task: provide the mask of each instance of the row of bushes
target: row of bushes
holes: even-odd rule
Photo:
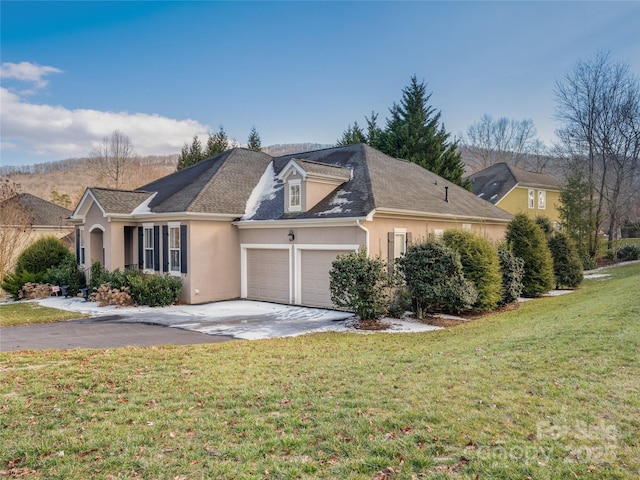
[[[182,290],[182,278],[167,274],[163,275],[145,274],[137,270],[128,270],[120,271],[119,269],[109,272],[97,262],[91,266],[90,286],[92,293],[100,295],[101,304],[113,304],[126,305],[126,297],[123,293],[129,294],[134,304],[150,306],[167,306],[176,303]]]
[[[330,274],[330,286],[332,301],[338,307],[353,310],[363,320],[375,319],[387,313],[394,315],[404,313],[404,307],[412,308],[419,317],[429,312],[459,313],[470,310],[489,311],[515,301],[520,296],[535,297],[547,292],[555,286],[576,288],[582,280],[582,265],[576,250],[561,232],[554,232],[550,224],[543,220],[536,223],[524,215],[517,215],[507,228],[506,242],[496,247],[487,240],[469,232],[454,230],[445,232],[441,240],[433,239],[410,247],[404,255],[397,260],[390,270],[380,258],[368,258],[365,252],[337,257]],[[403,289],[408,293],[411,305],[403,305],[404,294]]]
[[[15,300],[25,297],[24,286],[28,284],[37,284],[64,285],[68,286],[68,295],[77,295],[80,289],[86,282],[84,273],[79,269],[75,257],[58,238],[51,236],[39,239],[21,253],[17,259],[15,272],[7,274],[2,280],[2,289]]]
[[[6,275],[2,280],[1,288],[14,299],[29,298],[33,296],[33,292],[51,292],[50,285],[67,286],[67,295],[75,296],[86,283],[84,272],[79,269],[75,256],[70,252],[59,239],[51,236],[39,239],[21,253],[17,260],[15,272]],[[182,278],[168,275],[146,275],[138,271],[118,271],[108,272],[97,262],[92,265],[89,288],[93,295],[97,294],[102,285],[109,285],[101,291],[105,304],[113,302],[122,304],[125,295],[116,295],[113,290],[129,295],[132,302],[139,305],[158,306],[171,305],[177,301],[182,290]],[[36,284],[46,286],[48,288],[35,288]],[[106,290],[111,292],[108,296]]]

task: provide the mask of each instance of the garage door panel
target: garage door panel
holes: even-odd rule
[[[276,249],[247,249],[247,298],[257,300],[284,303],[290,303],[289,284],[290,269],[289,266],[289,251]]]
[[[301,304],[310,306],[329,307],[333,307],[330,296],[330,278],[329,273],[332,267],[332,263],[338,255],[353,253],[352,251],[328,250],[302,250],[300,257],[301,264],[300,267],[301,276],[300,280],[301,284]]]

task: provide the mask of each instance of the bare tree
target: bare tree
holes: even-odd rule
[[[127,135],[118,130],[114,130],[112,134],[104,137],[101,143],[94,148],[90,155],[92,165],[97,169],[100,179],[106,182],[107,186],[115,188],[122,188],[126,179],[126,173],[135,157],[133,145],[131,141]]]
[[[608,53],[599,53],[587,61],[579,61],[572,72],[556,84],[555,95],[557,103],[556,118],[563,124],[557,132],[568,170],[581,170],[589,186],[589,199],[592,209],[589,213],[594,220],[588,251],[593,258],[597,252],[598,235],[606,216],[609,223],[608,248],[612,248],[620,220],[627,210],[632,208],[639,167],[640,143],[640,80],[630,70],[628,65],[614,62]]]
[[[8,179],[4,178],[0,180],[0,279],[14,268],[18,253],[22,251],[28,244],[32,230],[32,218],[30,213],[22,205],[19,200],[19,186]]]
[[[502,117],[495,121],[490,115],[484,114],[480,121],[473,124],[468,128],[466,137],[462,142],[474,159],[473,170],[481,170],[494,164],[503,162],[524,168],[533,166],[535,171],[543,171],[550,158],[545,152],[545,146],[537,137],[537,132],[532,120],[528,119],[519,121]]]

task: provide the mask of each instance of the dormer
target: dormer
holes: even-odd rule
[[[285,213],[305,212],[311,209],[339,186],[351,179],[352,171],[348,168],[292,158],[282,171],[279,177],[285,183],[284,201]]]

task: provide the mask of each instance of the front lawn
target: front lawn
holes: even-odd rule
[[[0,327],[15,326],[42,323],[56,322],[66,320],[86,317],[87,316],[77,312],[72,312],[41,306],[34,302],[20,301],[22,302],[9,303],[0,305]],[[0,334],[0,342],[1,340],[1,332]]]
[[[420,334],[387,334],[325,333],[292,338],[174,347],[0,353],[0,475],[39,478],[251,479],[264,478],[387,479],[438,478],[482,479],[637,478],[640,474],[640,263],[608,270],[612,278],[588,280],[571,295],[527,301],[516,310],[478,319],[450,329]]]

